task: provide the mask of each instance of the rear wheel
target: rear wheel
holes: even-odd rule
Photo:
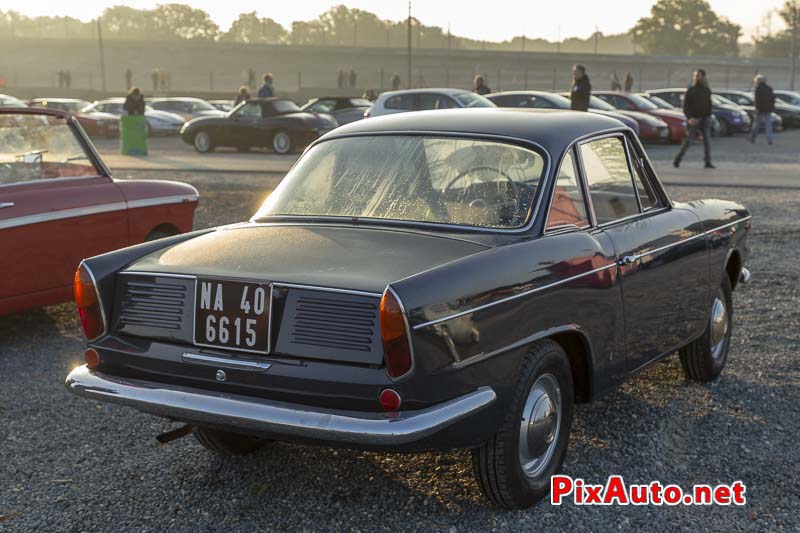
[[[220,455],[226,456],[245,455],[253,453],[267,445],[270,441],[250,436],[213,429],[207,428],[197,428],[194,433],[196,440],[210,451]]]
[[[201,153],[205,153],[209,152],[213,150],[213,146],[210,134],[206,131],[200,131],[195,134],[193,141],[193,145],[197,151]]]
[[[732,316],[733,312],[732,303],[732,292],[730,281],[727,276],[723,276],[723,280],[713,300],[706,330],[702,336],[679,351],[680,361],[687,379],[703,382],[712,381],[718,377],[726,363],[733,327]]]
[[[274,135],[272,141],[272,146],[274,151],[279,154],[286,154],[290,153],[293,147],[291,137],[287,132],[283,130],[278,130]]]
[[[484,495],[495,505],[510,509],[521,509],[531,506],[546,496],[550,488],[550,478],[560,470],[567,450],[574,405],[574,388],[570,365],[565,351],[555,341],[545,340],[533,345],[523,361],[511,407],[497,433],[487,442],[472,451],[473,468],[476,479]]]

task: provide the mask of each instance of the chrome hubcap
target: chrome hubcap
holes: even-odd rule
[[[539,475],[545,470],[551,459],[557,445],[559,432],[561,424],[561,393],[556,378],[550,374],[543,374],[534,383],[527,397],[520,426],[519,437],[519,455],[521,467],[526,476],[535,477]]]
[[[290,141],[288,135],[284,133],[280,133],[275,137],[273,142],[275,150],[281,152],[288,150],[289,145]]]
[[[724,351],[723,350],[728,330],[728,313],[724,301],[719,297],[716,297],[712,307],[710,328],[711,348],[712,357],[716,359],[720,358]]]

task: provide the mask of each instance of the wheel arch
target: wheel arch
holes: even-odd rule
[[[154,227],[148,232],[146,237],[146,241],[152,240],[151,237],[159,234],[163,237],[168,237],[177,235],[181,233],[180,229],[172,223],[161,223]]]
[[[576,402],[585,403],[590,401],[593,395],[593,372],[592,345],[584,330],[577,325],[566,325],[561,327],[553,328],[533,337],[531,341],[551,340],[557,343],[566,353],[569,361],[573,377]]]

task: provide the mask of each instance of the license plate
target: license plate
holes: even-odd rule
[[[269,352],[269,322],[271,298],[271,288],[269,283],[245,282],[199,278],[196,285],[194,340],[196,345],[265,354]]]

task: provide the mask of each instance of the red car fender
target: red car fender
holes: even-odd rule
[[[125,180],[115,180],[115,183],[122,193],[128,205],[129,244],[136,244],[146,241],[155,231],[168,235],[188,232],[192,230],[194,212],[198,204],[199,194],[196,188],[188,184],[170,181],[144,180],[129,181]]]

